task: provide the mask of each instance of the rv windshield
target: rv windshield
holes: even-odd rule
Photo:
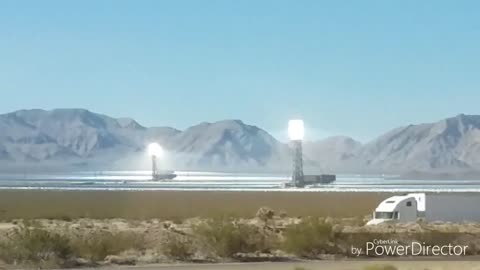
[[[375,219],[393,219],[393,212],[375,212]]]

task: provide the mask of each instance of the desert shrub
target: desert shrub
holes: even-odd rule
[[[210,220],[204,224],[197,226],[194,230],[196,235],[210,247],[215,251],[218,256],[226,258],[231,258],[237,253],[247,253],[256,251],[262,249],[262,238],[257,227],[237,222],[237,220],[230,218],[223,217]]]
[[[350,219],[349,222],[342,222],[345,223],[351,223],[348,225],[354,226],[361,227],[365,225],[366,224],[365,219],[365,217],[361,216],[357,216]]]
[[[47,265],[52,267],[61,266],[73,255],[73,251],[71,247],[71,243],[69,238],[59,234],[35,227],[22,226],[14,231],[0,246],[0,258],[7,263],[14,263],[19,264],[43,266]]]
[[[68,266],[70,259],[81,257],[89,260],[93,262],[103,261],[107,255],[117,255],[122,252],[128,250],[145,250],[145,240],[142,234],[130,232],[125,232],[113,233],[104,231],[91,233],[87,235],[73,236],[73,237],[46,230],[36,226],[32,226],[32,222],[26,222],[26,224],[15,230],[5,239],[0,242],[0,260],[9,264],[32,265],[44,268],[61,267]]]
[[[307,268],[299,266],[298,266],[293,269],[295,270],[307,270]]]
[[[194,245],[193,241],[189,237],[173,233],[168,235],[162,245],[161,249],[164,255],[171,259],[179,261],[189,261],[194,254],[194,249],[193,245]]]
[[[291,252],[301,257],[314,257],[317,255],[325,253],[330,253],[333,246],[331,242],[332,238],[332,226],[329,224],[314,218],[308,218],[297,224],[291,225],[287,227],[284,233],[285,240],[283,244],[286,251]]]
[[[276,234],[271,232],[276,232],[275,223],[273,220],[275,216],[275,211],[267,207],[261,207],[257,212],[255,216],[257,219],[261,221],[261,233],[259,236],[260,238],[258,244],[258,251],[264,252],[268,252],[274,247],[278,246],[278,238]]]
[[[371,265],[364,267],[364,270],[397,270],[397,268],[395,266],[391,265],[379,265],[375,264],[377,265]]]
[[[167,220],[171,221],[174,224],[179,225],[183,223],[184,221],[185,220],[181,217],[177,216],[172,216],[167,219]]]
[[[79,237],[74,241],[74,248],[76,252],[80,257],[88,259],[94,262],[104,260],[109,255],[117,255],[124,251],[131,250],[145,250],[146,246],[146,242],[142,234],[131,232],[122,232],[114,233],[106,231],[98,231],[85,236]]]
[[[73,218],[70,216],[63,214],[57,214],[59,215],[54,215],[45,217],[45,219],[52,220],[59,220],[67,222],[69,222],[73,221]]]
[[[432,246],[437,245],[439,246],[448,245],[451,243],[455,243],[458,238],[459,238],[460,234],[452,233],[448,233],[435,230],[429,231],[431,232],[415,233],[411,234],[410,236],[418,242],[423,243],[428,246]]]
[[[255,216],[259,219],[266,223],[274,218],[275,214],[274,210],[271,209],[267,207],[261,207],[257,212]]]
[[[42,223],[38,220],[34,219],[24,219],[19,221],[21,221],[22,222],[18,223],[22,225],[24,229],[34,228],[39,229],[42,227]]]
[[[288,213],[284,210],[281,210],[279,213],[279,217],[283,219],[283,218],[287,218],[288,217]]]

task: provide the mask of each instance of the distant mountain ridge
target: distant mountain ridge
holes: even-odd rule
[[[279,160],[288,155],[288,147],[274,139],[271,135],[257,127],[248,125],[239,120],[227,120],[214,123],[202,123],[182,131],[167,127],[158,127],[146,128],[131,118],[114,118],[104,115],[98,114],[82,109],[57,109],[52,111],[38,110],[26,110],[0,115],[0,159],[14,163],[83,164],[118,164],[129,167],[129,163],[145,158],[145,147],[151,142],[158,142],[169,152],[168,159],[165,163],[176,167],[191,168],[221,168],[274,167]],[[145,166],[149,165],[147,160]]]
[[[349,137],[343,136],[333,136],[324,139],[312,142],[304,142],[304,151],[305,155],[315,161],[324,171],[348,171],[348,170],[356,160],[358,153],[363,144]]]
[[[0,143],[7,151],[10,159],[17,161],[38,161],[70,158],[77,159],[93,157],[98,151],[117,147],[133,147],[129,137],[131,131],[141,127],[122,127],[121,122],[107,116],[97,114],[81,109],[59,109],[54,111],[32,110],[24,110],[0,116]]]
[[[480,116],[459,114],[460,115],[433,123],[413,125],[395,129],[367,144],[360,150],[358,156],[361,157],[362,165],[381,169],[387,171],[409,170],[434,171],[476,170],[480,168]]]
[[[146,144],[154,141],[159,143],[166,149],[167,154],[162,161],[164,166],[174,169],[194,169],[247,170],[256,169],[289,171],[291,155],[288,145],[277,140],[267,132],[258,127],[246,124],[239,120],[225,120],[212,123],[201,123],[181,131],[170,127],[144,127],[133,119],[127,118],[115,118],[81,109],[58,109],[49,111],[36,109],[18,111],[0,115],[0,166],[25,166],[30,165],[47,166],[81,166],[87,168],[93,166],[124,168],[132,169],[149,167],[149,160],[145,153]],[[462,114],[457,116],[436,122],[396,128],[368,143],[362,144],[348,137],[336,136],[313,142],[304,142],[305,166],[323,172],[359,173],[370,172],[380,173],[480,171],[480,116]]]

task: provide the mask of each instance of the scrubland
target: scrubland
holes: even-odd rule
[[[200,217],[174,220],[162,219],[131,220],[125,219],[93,219],[89,218],[73,219],[16,219],[0,223],[0,261],[7,267],[31,267],[52,268],[91,267],[111,265],[142,265],[172,263],[281,262],[291,262],[309,260],[342,260],[354,257],[348,252],[351,246],[362,246],[367,241],[374,239],[398,239],[407,241],[414,240],[437,244],[459,241],[463,244],[470,245],[469,256],[480,254],[480,241],[477,236],[480,232],[480,224],[405,224],[373,226],[365,226],[368,216],[345,218],[319,217],[315,216],[301,217],[292,217],[285,213],[278,213],[266,206],[258,210],[252,218],[246,218],[224,215],[206,218]]]
[[[312,261],[339,261],[357,259],[349,253],[351,246],[361,247],[373,239],[397,239],[404,241],[416,240],[432,244],[458,242],[470,246],[468,256],[475,257],[480,251],[480,224],[427,224],[419,223],[373,226],[365,226],[370,213],[381,200],[391,195],[383,193],[298,193],[276,192],[91,192],[9,191],[0,194],[0,268],[72,268],[120,265],[140,265],[189,263],[270,262],[288,262],[281,267]],[[394,269],[395,265],[371,264],[362,264],[348,269]]]

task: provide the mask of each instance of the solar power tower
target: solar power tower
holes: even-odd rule
[[[293,186],[298,187],[304,187],[305,185],[303,167],[303,156],[302,143],[304,136],[304,124],[303,120],[290,120],[288,130],[289,136],[293,149],[293,165],[292,182]]]

